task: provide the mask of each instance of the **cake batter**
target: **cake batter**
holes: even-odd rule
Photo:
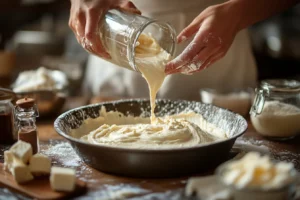
[[[145,78],[148,84],[150,96],[151,110],[151,122],[154,123],[155,117],[154,111],[156,106],[155,103],[156,96],[158,91],[162,85],[165,78],[165,66],[167,62],[171,60],[171,55],[163,49],[160,46],[155,40],[154,38],[145,34],[141,34],[138,40],[137,45],[135,49],[136,57],[136,65],[144,78]]]
[[[111,111],[107,112],[103,105],[100,112],[100,117],[96,118],[97,119],[90,118],[84,121],[80,127],[71,131],[71,136],[75,137],[92,144],[99,144],[120,147],[144,149],[151,149],[174,148],[188,147],[211,142],[227,138],[227,133],[221,129],[208,122],[200,115],[193,112],[188,112],[176,115],[168,116],[161,118],[156,118],[154,123],[150,123],[150,118],[127,116],[119,112]]]

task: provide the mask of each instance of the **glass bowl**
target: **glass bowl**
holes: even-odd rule
[[[223,185],[230,190],[234,200],[293,200],[296,193],[296,188],[299,183],[298,181],[300,177],[296,170],[294,169],[290,171],[290,175],[292,178],[285,184],[277,188],[267,189],[257,186],[259,187],[248,187],[240,188],[234,185],[228,185],[224,180],[224,174],[226,171],[228,166],[231,162],[232,161],[227,161],[229,162],[224,163],[218,167],[216,171],[217,177],[218,182]]]

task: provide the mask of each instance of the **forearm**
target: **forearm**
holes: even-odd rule
[[[257,22],[264,20],[273,15],[283,11],[291,7],[300,2],[300,0],[229,0],[227,3],[233,4],[234,7],[240,11],[241,16],[239,20],[239,29],[243,29]]]

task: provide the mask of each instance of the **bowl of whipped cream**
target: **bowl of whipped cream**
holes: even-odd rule
[[[57,132],[71,143],[73,148],[85,163],[98,170],[109,173],[133,177],[172,177],[196,173],[200,172],[204,170],[212,169],[229,158],[230,151],[237,137],[241,136],[247,130],[247,121],[241,116],[230,111],[212,105],[189,101],[160,100],[156,100],[155,115],[153,114],[149,100],[132,99],[134,100],[125,100],[89,105],[71,110],[59,116],[55,121],[54,126]]]
[[[292,163],[274,161],[267,155],[262,155],[257,152],[250,152],[240,159],[227,162],[218,167],[217,174],[220,183],[228,187],[234,199],[238,200],[242,199],[243,200],[280,200],[293,199],[296,191],[297,182],[299,179],[299,175]]]
[[[12,90],[17,94],[17,98],[23,98],[28,97],[33,98],[36,100],[40,116],[48,116],[53,114],[57,114],[61,110],[64,105],[66,98],[67,94],[68,80],[66,75],[62,72],[58,70],[52,70],[42,67],[32,70],[24,71],[20,73],[12,86]]]

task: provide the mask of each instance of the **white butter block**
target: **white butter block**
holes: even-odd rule
[[[9,170],[11,167],[13,163],[13,158],[14,156],[12,152],[10,151],[5,151],[4,154],[4,169],[9,171]]]
[[[50,174],[51,166],[51,162],[50,158],[42,154],[38,154],[40,153],[33,155],[30,159],[29,163],[29,167],[31,172],[34,176],[39,176],[46,175]]]
[[[14,178],[17,183],[24,183],[32,180],[33,178],[32,173],[31,175],[30,170],[28,166],[23,163],[23,161],[15,156],[13,156],[13,162],[9,170],[11,170],[10,171]]]
[[[76,178],[75,174],[75,170],[70,168],[52,167],[51,170],[50,180],[51,188],[56,191],[65,191],[69,192],[74,190],[75,186]]]
[[[13,145],[10,149],[11,152],[17,157],[21,159],[24,163],[28,163],[29,160],[32,155],[32,149],[31,144],[19,140],[18,142]]]

